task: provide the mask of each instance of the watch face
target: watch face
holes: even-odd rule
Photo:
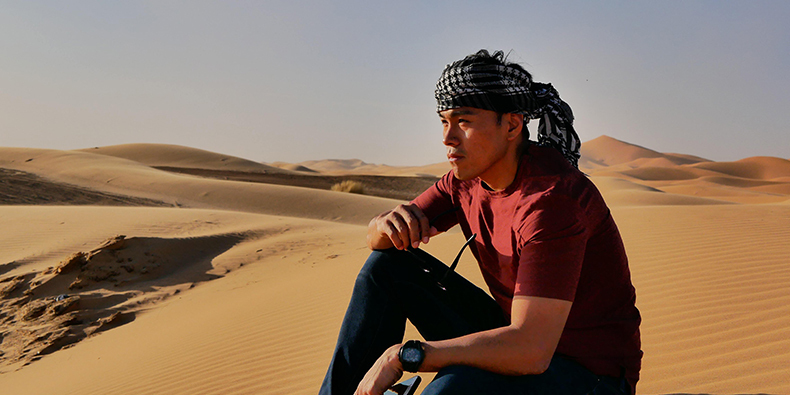
[[[402,354],[403,360],[411,363],[415,363],[420,362],[420,360],[421,354],[419,350],[411,348],[405,348]]]

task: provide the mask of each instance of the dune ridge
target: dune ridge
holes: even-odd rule
[[[635,144],[627,143],[605,135],[603,135],[582,144],[580,165],[589,164],[599,167],[599,166],[610,167],[618,165],[629,164],[633,166],[656,166],[657,164],[670,165],[684,165],[705,162],[709,162],[709,160],[692,155],[668,153],[662,153]]]
[[[215,170],[230,170],[250,172],[284,172],[280,168],[241,158],[183,146],[163,144],[139,144],[126,144],[75,150],[81,152],[98,154],[132,160],[152,167],[163,166],[185,168],[197,168]]]

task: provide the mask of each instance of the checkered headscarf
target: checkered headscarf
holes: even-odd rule
[[[555,147],[577,169],[581,142],[573,127],[574,118],[570,106],[560,99],[559,95],[552,85],[533,82],[529,74],[512,66],[470,62],[477,54],[446,66],[436,86],[435,95],[437,102],[437,112],[460,107],[473,107],[503,113],[516,113],[524,115],[524,135],[526,139],[530,136],[525,123],[530,119],[539,119],[538,134],[538,145]]]

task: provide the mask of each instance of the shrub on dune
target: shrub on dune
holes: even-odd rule
[[[345,192],[351,193],[364,194],[364,187],[362,183],[355,181],[350,180],[346,180],[339,183],[334,184],[331,188],[332,191]]]

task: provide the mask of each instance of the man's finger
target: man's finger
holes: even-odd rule
[[[418,248],[420,243],[422,230],[421,227],[421,222],[412,210],[408,208],[405,208],[406,215],[404,219],[406,221],[408,228],[409,244],[414,248]]]
[[[415,224],[416,220],[411,212],[403,205],[399,205],[392,213],[393,216],[392,221],[397,224],[397,228],[400,233],[400,236],[404,246],[413,246],[415,239],[413,237]]]
[[[415,248],[419,247],[420,242],[427,243],[429,237],[429,223],[428,219],[419,207],[415,205],[403,206],[403,210],[408,217],[408,221],[410,233],[410,244]]]
[[[395,226],[391,221],[387,220],[384,225],[384,232],[390,240],[395,248],[400,249],[403,247],[403,243],[401,241],[400,237],[400,233]]]
[[[397,212],[394,212],[389,216],[388,221],[394,229],[395,233],[391,236],[398,239],[397,244],[393,238],[393,244],[396,244],[396,247],[400,249],[405,249],[410,243],[409,230],[408,226],[401,215]]]
[[[419,239],[424,243],[428,243],[429,239],[432,235],[430,233],[430,222],[427,217],[419,207],[415,205],[411,205],[410,209],[413,214],[419,222],[420,227],[419,235],[418,239]]]

